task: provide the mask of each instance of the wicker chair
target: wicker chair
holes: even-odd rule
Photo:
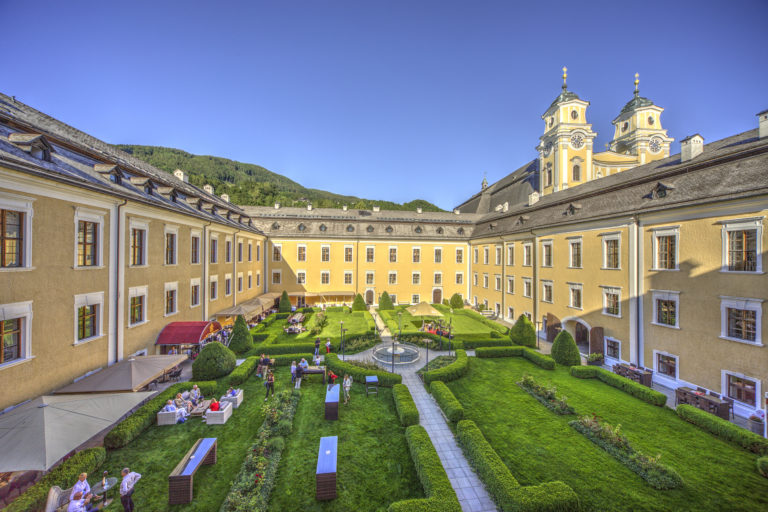
[[[54,486],[50,488],[44,511],[47,512],[55,512],[61,508],[67,506],[70,501],[70,496],[73,488],[62,490],[59,486]]]

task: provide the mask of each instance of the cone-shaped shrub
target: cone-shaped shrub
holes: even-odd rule
[[[352,307],[352,311],[366,311],[367,307],[363,298],[361,294],[358,293],[355,297]]]
[[[229,346],[230,349],[237,354],[241,354],[248,351],[252,348],[252,338],[248,329],[247,325],[243,316],[240,315],[236,318]]]
[[[462,298],[460,294],[456,293],[451,296],[450,301],[450,307],[454,309],[461,309],[464,307],[464,303]]]
[[[291,312],[291,304],[290,299],[286,290],[284,290],[280,298],[278,310],[280,313]]]
[[[510,330],[510,338],[514,344],[535,348],[536,346],[536,334],[534,324],[523,314],[521,314],[515,324]]]
[[[390,295],[385,291],[381,295],[379,301],[379,310],[393,310],[394,308]]]
[[[578,348],[574,339],[569,332],[563,330],[555,337],[550,354],[557,364],[568,366],[576,366],[581,365],[581,357]]]
[[[236,365],[236,361],[235,354],[228,348],[218,342],[211,342],[206,345],[192,364],[193,380],[213,380],[227,375],[233,371]]]

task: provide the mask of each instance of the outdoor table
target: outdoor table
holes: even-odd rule
[[[375,392],[378,396],[378,380],[377,376],[365,376],[365,385],[366,397],[368,396],[369,392],[373,393]]]
[[[91,488],[91,492],[94,496],[104,494],[105,507],[106,506],[107,496],[107,492],[115,487],[118,482],[118,478],[114,477],[110,477],[106,479],[104,486],[101,481],[95,485]]]
[[[325,420],[338,420],[338,413],[340,390],[340,384],[334,384],[328,386],[325,399]]]
[[[194,407],[190,412],[190,416],[202,416],[209,407],[212,400],[208,399],[198,403],[198,406]]]
[[[337,436],[321,437],[319,449],[316,472],[316,499],[321,500],[330,500],[336,498],[336,483],[338,440]]]
[[[323,385],[326,381],[326,368],[323,366],[310,366],[303,370],[303,375],[312,374],[321,374],[323,377]]]
[[[723,419],[729,420],[730,416],[729,403],[719,398],[700,392],[689,387],[681,387],[676,390],[682,393],[682,401],[685,403],[714,414]]]

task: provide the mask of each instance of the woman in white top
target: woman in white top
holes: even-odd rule
[[[349,400],[351,387],[353,381],[352,377],[348,374],[345,374],[343,381],[344,399],[344,404],[347,405]]]

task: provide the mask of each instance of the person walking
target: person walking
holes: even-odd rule
[[[274,398],[274,376],[273,371],[269,370],[266,376],[265,384],[266,388],[265,402],[268,400],[270,389]]]
[[[315,347],[314,356],[318,356],[319,354],[319,350],[321,342],[319,337],[317,337],[315,341]]]
[[[296,375],[296,368],[297,366],[296,361],[292,361],[291,368],[290,366],[291,379],[291,383],[295,385]]]
[[[131,472],[129,468],[125,467],[121,472],[122,478],[120,489],[121,503],[124,509],[124,512],[134,512],[134,504],[132,500],[132,495],[135,489],[135,485],[141,477],[141,475],[135,472]]]
[[[301,382],[304,368],[300,365],[296,365],[295,376],[295,389],[300,389]]]
[[[353,381],[351,376],[349,374],[345,374],[344,377],[343,382],[344,400],[344,404],[347,405],[349,401],[350,397],[350,393],[351,387]]]
[[[331,343],[330,338],[327,338],[326,345],[325,343],[326,349],[326,354],[329,354],[331,351]]]

